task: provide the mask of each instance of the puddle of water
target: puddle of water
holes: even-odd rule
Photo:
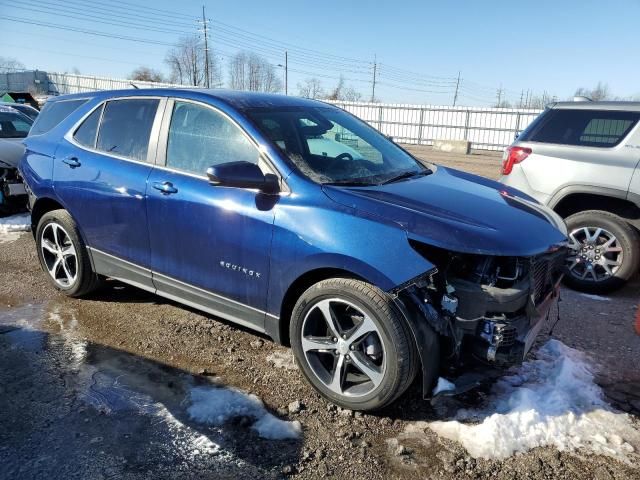
[[[148,360],[132,354],[89,342],[80,333],[80,322],[72,308],[61,303],[46,305],[29,305],[0,312],[0,361],[12,369],[6,382],[10,386],[37,376],[32,383],[42,385],[42,398],[52,399],[51,410],[62,410],[57,420],[48,419],[33,400],[34,392],[18,388],[14,390],[0,389],[0,407],[6,402],[22,402],[21,396],[26,397],[24,417],[41,420],[45,424],[49,443],[66,444],[60,438],[72,434],[88,437],[104,451],[124,456],[128,466],[161,456],[157,464],[176,463],[229,472],[231,476],[260,476],[269,465],[252,465],[251,458],[244,452],[236,451],[236,445],[245,444],[260,448],[257,432],[248,425],[231,425],[227,423],[245,411],[241,408],[235,413],[232,408],[223,422],[214,423],[190,414],[189,410],[199,401],[199,407],[211,407],[211,392],[234,392],[228,401],[242,403],[244,393],[211,384],[216,380],[198,378],[177,369]],[[260,400],[256,398],[261,407],[251,412],[257,423],[262,419],[271,420],[271,430],[294,424],[276,418],[265,410]],[[131,431],[126,442],[138,447],[125,450],[120,441],[107,438],[122,431]],[[298,446],[289,443],[284,452],[297,452]],[[206,398],[194,399],[193,392],[204,391]],[[30,446],[15,444],[15,448],[28,453]],[[8,462],[16,462],[22,453],[16,453]],[[24,432],[5,430],[5,434],[19,435]],[[102,423],[105,430],[95,430],[96,422]],[[270,438],[297,438],[282,434]],[[63,391],[46,391],[49,386]],[[0,408],[0,423],[3,423],[3,412]],[[5,452],[0,448],[0,463]],[[81,454],[66,452],[81,459]],[[293,429],[299,431],[300,425],[294,425]],[[87,448],[85,440],[80,451]],[[0,384],[6,381],[0,375]],[[33,403],[35,411],[29,411]],[[21,463],[32,461],[26,458]]]

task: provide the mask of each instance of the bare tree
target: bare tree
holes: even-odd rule
[[[306,98],[316,99],[324,97],[324,91],[321,82],[316,78],[308,78],[302,83],[298,83],[299,96]]]
[[[344,87],[345,82],[344,78],[341,74],[340,76],[337,84],[326,97],[329,100],[342,100],[342,94]]]
[[[344,78],[341,74],[337,84],[326,97],[326,99],[331,100],[358,101],[362,99],[362,94],[354,89],[353,87],[347,86],[346,87]]]
[[[595,88],[591,89],[581,87],[577,89],[574,95],[577,96],[584,96],[589,98],[594,101],[598,101],[612,99],[612,95],[609,88],[607,84],[599,81]]]
[[[14,71],[25,70],[25,67],[23,63],[14,58],[0,56],[0,73],[5,73]]]
[[[362,99],[362,94],[354,89],[353,87],[347,87],[343,89],[342,95],[342,99],[346,101],[350,101],[354,102],[361,101]],[[378,101],[375,98],[374,101]]]
[[[274,66],[261,56],[251,52],[239,52],[229,60],[229,84],[232,89],[268,92],[276,93],[282,91],[282,82],[278,77]]]
[[[186,84],[196,86],[204,86],[207,84],[206,79],[206,71],[205,64],[207,60],[204,48],[198,36],[194,35],[185,37],[179,40],[178,44],[168,52],[165,58],[165,62],[170,70],[170,75],[169,80],[174,83]],[[219,86],[221,82],[221,76],[220,67],[215,56],[209,50],[209,82],[210,86]]]
[[[130,74],[129,78],[132,80],[151,82],[164,82],[164,78],[162,73],[157,70],[153,69],[149,67],[142,66],[137,68]]]

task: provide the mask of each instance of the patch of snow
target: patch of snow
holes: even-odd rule
[[[7,217],[0,218],[0,233],[14,232],[25,231],[29,231],[31,227],[31,219],[29,214],[20,214]]]
[[[611,299],[610,298],[592,294],[584,293],[580,293],[581,296],[588,298],[592,300],[603,301],[611,301]]]
[[[13,242],[19,238],[22,233],[30,230],[31,226],[30,214],[20,214],[7,217],[0,218],[0,244]]]
[[[439,377],[438,380],[436,387],[433,390],[432,395],[434,396],[441,392],[446,391],[451,391],[456,389],[455,384],[442,377]]]
[[[605,401],[601,390],[595,383],[591,365],[584,354],[552,338],[539,349],[535,359],[524,363],[514,373],[499,380],[494,387],[488,405],[480,410],[460,410],[453,421],[436,421],[428,424],[431,429],[441,436],[460,442],[474,458],[505,458],[517,452],[523,452],[539,446],[553,446],[562,451],[583,448],[594,453],[624,458],[640,448],[640,432],[635,429],[629,415],[617,412]]]
[[[233,417],[244,416],[256,419],[252,427],[262,438],[273,439],[298,439],[301,433],[301,426],[299,421],[290,422],[279,419],[266,410],[263,403],[257,396],[229,388],[221,388],[198,386],[192,388],[190,392],[191,405],[187,409],[189,416],[195,421],[216,426],[220,426]]]
[[[276,351],[270,354],[266,358],[266,360],[277,368],[282,368],[286,370],[297,370],[298,368],[291,350],[288,350],[284,352],[280,351]]]

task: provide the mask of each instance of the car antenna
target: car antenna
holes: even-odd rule
[[[133,88],[138,89],[140,88],[132,82],[130,82],[130,84]]]

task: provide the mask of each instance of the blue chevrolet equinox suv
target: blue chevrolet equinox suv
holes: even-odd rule
[[[25,140],[26,150],[19,168],[28,193],[37,252],[44,272],[54,287],[73,298],[89,294],[107,277],[118,280],[263,333],[291,347],[303,375],[328,400],[349,409],[375,410],[399,398],[419,373],[426,398],[441,371],[456,372],[473,365],[507,366],[523,360],[556,300],[566,256],[566,228],[558,215],[515,189],[459,171],[419,161],[376,130],[345,111],[321,102],[277,95],[218,90],[143,89],[68,95],[49,100]]]

